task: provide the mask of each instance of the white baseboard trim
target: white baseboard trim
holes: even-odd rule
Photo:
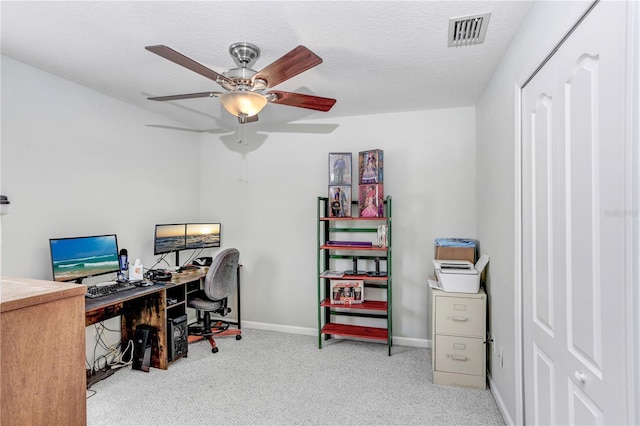
[[[393,336],[393,343],[402,346],[416,347],[427,348],[432,348],[432,341],[429,339],[405,338],[407,337],[397,337]]]
[[[493,380],[491,374],[487,372],[487,376],[489,381],[489,387],[492,394],[497,405],[504,420],[506,425],[515,425],[512,419],[507,410],[503,400],[497,387],[497,386]]]
[[[247,321],[242,320],[242,328],[248,328],[296,334],[313,336],[317,336],[318,329],[314,328],[310,328],[291,326],[287,326],[275,324]],[[428,348],[432,348],[432,343],[430,339],[421,339],[401,337],[397,337],[393,336],[393,343],[399,345],[404,346]]]
[[[287,333],[313,336],[317,336],[317,328],[308,328],[292,326],[288,326],[266,323],[247,321],[242,320],[242,328],[248,328]]]

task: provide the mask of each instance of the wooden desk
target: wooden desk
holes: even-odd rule
[[[116,316],[121,316],[121,340],[125,342],[134,339],[136,327],[142,324],[154,327],[157,331],[157,343],[152,350],[151,366],[156,368],[167,369],[169,365],[169,344],[167,336],[168,320],[186,315],[186,305],[187,293],[200,288],[202,279],[206,276],[206,269],[184,273],[174,273],[170,282],[157,282],[152,286],[138,288],[93,299],[87,298],[85,309],[85,327]],[[168,302],[175,299],[175,303]]]
[[[86,425],[85,332],[83,325],[86,286],[82,285],[30,279],[2,277],[0,281],[0,360],[1,370],[0,425]]]
[[[125,342],[134,339],[137,325],[146,325],[154,327],[157,331],[157,341],[152,351],[151,366],[160,369],[166,369],[173,360],[169,361],[168,322],[172,319],[178,318],[186,314],[188,294],[201,288],[208,269],[204,268],[199,270],[173,274],[170,282],[157,282],[152,286],[138,288],[93,299],[87,297],[85,309],[85,327],[121,315],[121,340]],[[240,301],[240,270],[243,265],[238,265],[237,271],[236,308],[236,315],[237,321],[227,321],[241,330]]]

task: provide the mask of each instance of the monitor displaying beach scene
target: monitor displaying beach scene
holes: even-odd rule
[[[194,249],[216,247],[220,247],[221,237],[221,223],[188,223],[186,226],[186,249]]]
[[[116,234],[109,235],[50,239],[50,250],[52,263],[53,277],[54,281],[74,281],[81,282],[83,278],[104,274],[119,272],[118,248]]]
[[[181,224],[160,224],[155,226],[154,255],[168,253],[185,249],[185,223]]]

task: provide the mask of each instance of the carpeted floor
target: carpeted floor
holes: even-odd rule
[[[385,344],[335,339],[323,343],[323,349],[318,349],[316,337],[244,328],[242,341],[231,337],[217,339],[219,352],[213,355],[207,341],[190,344],[188,357],[177,360],[166,371],[152,368],[148,373],[123,367],[110,377],[93,385],[88,392],[87,409],[87,425],[412,425],[500,425],[504,423],[490,391],[432,385],[429,349],[394,346],[390,358]]]

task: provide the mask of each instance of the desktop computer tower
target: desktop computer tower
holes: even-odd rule
[[[187,356],[188,348],[188,331],[187,316],[186,314],[176,318],[168,320],[167,335],[168,349],[168,361],[170,362],[182,356]]]
[[[132,369],[141,370],[149,373],[153,342],[156,337],[156,330],[153,326],[143,325],[137,325],[134,338],[134,349],[132,365]]]

